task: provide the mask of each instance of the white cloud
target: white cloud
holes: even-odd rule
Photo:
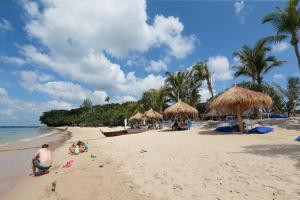
[[[3,123],[10,125],[20,125],[37,124],[39,116],[43,113],[42,112],[54,109],[70,109],[74,107],[70,104],[66,102],[53,100],[53,101],[40,102],[30,101],[25,101],[9,97],[8,93],[5,89],[0,87],[0,105],[4,106],[6,108],[0,110],[1,115],[0,116],[0,123],[5,124]]]
[[[199,93],[201,96],[201,102],[206,102],[210,97],[211,99],[211,95],[208,89],[203,87],[201,87],[199,91]]]
[[[230,68],[229,62],[226,56],[214,56],[213,57],[209,57],[207,64],[213,80],[216,80],[223,81],[232,79],[232,75],[233,73]]]
[[[245,5],[243,0],[239,1],[236,1],[234,4],[234,8],[236,13],[240,13],[245,6]]]
[[[286,79],[286,77],[282,74],[277,74],[273,75],[273,81],[277,82],[278,81]]]
[[[160,88],[163,84],[164,86],[164,77],[160,76],[161,75],[155,76],[151,74],[143,78],[140,78],[136,77],[134,72],[129,72],[126,78],[126,84],[122,85],[120,85],[118,89],[121,93],[129,95],[133,95],[134,97],[138,97],[144,92],[150,89],[155,89]]]
[[[180,19],[172,16],[168,17],[160,16],[162,15],[157,15],[154,20],[154,23],[152,27],[150,27],[154,38],[154,44],[158,46],[162,44],[164,44],[168,46],[170,50],[170,54],[176,57],[177,58],[183,58],[193,50],[195,41],[196,41],[196,38],[193,34],[189,37],[184,37],[182,36],[182,32],[184,28],[183,24],[178,20]]]
[[[142,54],[150,49],[157,48],[166,50],[168,56],[172,56],[178,58],[182,58],[188,55],[193,50],[196,39],[195,36],[183,36],[184,27],[178,18],[174,17],[156,16],[153,24],[147,23],[146,3],[145,0],[128,0],[128,3],[120,4],[119,0],[105,1],[94,1],[90,0],[83,2],[79,0],[53,1],[45,3],[41,6],[38,5],[32,1],[24,0],[22,5],[29,16],[26,25],[26,29],[30,37],[38,39],[48,50],[46,53],[31,45],[26,45],[21,47],[21,52],[29,62],[35,63],[39,66],[42,66],[50,68],[61,75],[69,79],[92,86],[100,90],[110,90],[114,92],[124,92],[122,95],[131,95],[126,92],[135,93],[136,97],[142,93],[133,92],[136,91],[142,92],[159,84],[146,82],[149,80],[159,80],[160,84],[162,78],[151,74],[143,78],[137,77],[131,72],[127,74],[122,70],[121,66],[108,59],[108,55],[118,59],[127,57],[133,54]],[[145,83],[148,87],[143,88],[139,86]],[[28,5],[29,1],[33,5]],[[131,60],[128,65],[132,64]],[[39,10],[39,7],[44,8]]]
[[[22,65],[26,63],[27,62],[23,59],[18,57],[10,56],[0,56],[0,61],[8,63],[10,63],[18,65]]]
[[[272,50],[276,52],[281,52],[287,49],[288,49],[289,45],[288,43],[283,41],[283,42],[278,43],[274,44],[273,43]]]
[[[150,65],[145,68],[146,70],[146,71],[150,72],[151,71],[157,72],[162,71],[166,71],[167,69],[167,64],[162,60],[154,61],[156,60],[151,60],[149,64]]]
[[[52,98],[61,100],[66,102],[75,103],[81,103],[85,99],[91,99],[94,104],[99,104],[104,103],[105,99],[107,95],[106,92],[97,90],[92,92],[92,91],[82,88],[79,84],[75,84],[71,82],[57,81],[47,81],[52,79],[50,76],[42,73],[31,71],[22,71],[18,74],[20,74],[20,81],[22,86],[26,89],[32,92],[34,91],[38,92],[42,92],[47,94]]]
[[[7,31],[9,31],[14,30],[13,26],[11,24],[8,20],[2,18],[0,21],[0,30]]]
[[[246,6],[245,1],[243,0],[238,0],[240,1],[235,1],[235,3],[233,5],[235,13],[241,24],[244,25],[245,23],[246,18],[253,12],[253,7],[249,6]]]
[[[35,17],[39,17],[39,4],[38,6],[37,2],[32,1],[28,0],[19,0],[19,3],[22,5],[26,12],[29,16],[34,18]]]

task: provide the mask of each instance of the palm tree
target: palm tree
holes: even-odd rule
[[[300,70],[300,58],[298,46],[299,39],[300,21],[300,10],[298,7],[299,0],[289,0],[284,9],[278,8],[277,6],[275,11],[266,15],[263,19],[263,23],[270,23],[275,27],[276,31],[276,35],[274,36],[269,37],[269,39],[274,40],[272,41],[278,42],[283,40],[290,36],[291,39],[290,42],[293,47],[297,58],[299,70]]]
[[[214,97],[214,93],[213,93],[211,77],[210,73],[208,69],[208,66],[206,62],[200,62],[196,63],[193,67],[193,71],[198,80],[202,80],[200,81],[206,80],[209,91],[212,97]]]
[[[163,112],[164,108],[166,108],[166,103],[170,101],[169,100],[168,96],[169,92],[168,88],[164,87],[160,87],[162,88],[156,90],[156,97],[157,107],[157,111],[162,112]]]
[[[300,98],[300,78],[296,77],[290,77],[288,80],[288,84],[287,89],[285,89],[279,85],[275,83],[273,83],[280,93],[286,97],[288,101],[287,102],[286,106],[288,110],[288,114],[291,115],[295,116],[295,111],[298,99]]]
[[[202,84],[202,80],[199,80],[198,78],[192,70],[188,72],[187,71],[186,83],[185,101],[191,105],[195,107],[196,107],[196,104],[199,103],[200,97],[201,97],[199,93],[199,88],[200,88]]]
[[[143,93],[141,98],[140,103],[142,106],[143,110],[147,110],[151,108],[152,108],[157,111],[162,112],[165,107],[166,107],[166,103],[168,102],[168,96],[169,92],[167,88],[166,87],[162,87],[158,89],[150,89],[150,90]]]
[[[173,101],[177,101],[182,98],[184,97],[185,90],[186,86],[186,78],[187,74],[186,73],[182,71],[178,71],[177,73],[166,72],[165,74],[166,78],[165,82],[166,84],[166,86],[170,92],[170,97]]]
[[[269,71],[275,67],[282,65],[285,61],[278,60],[275,56],[271,55],[267,56],[267,53],[272,50],[271,49],[270,47],[266,46],[267,39],[262,39],[258,41],[257,41],[254,47],[252,48],[246,45],[244,45],[240,51],[236,52],[233,53],[233,56],[238,57],[240,60],[240,64],[236,66],[236,71],[234,75],[236,77],[242,76],[246,76],[251,77],[252,81],[261,84],[263,80],[263,76],[269,72]]]

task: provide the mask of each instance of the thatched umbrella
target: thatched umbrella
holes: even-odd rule
[[[195,108],[182,101],[179,98],[179,101],[166,109],[165,108],[164,114],[167,116],[191,116],[196,117],[198,114],[198,110]]]
[[[240,87],[236,86],[235,86],[230,89],[219,96],[211,102],[210,107],[212,109],[216,109],[221,110],[225,108],[228,108],[235,112],[237,115],[240,131],[244,130],[243,126],[242,117],[242,113],[248,108],[259,108],[263,106],[263,107],[267,108],[271,106],[272,104],[272,100],[269,96],[265,94]]]
[[[129,118],[129,120],[143,120],[143,114],[142,114],[139,112],[136,113],[136,114]]]
[[[150,109],[143,114],[143,118],[150,120],[158,120],[163,119],[163,116],[159,113],[155,111],[151,108],[152,109]]]

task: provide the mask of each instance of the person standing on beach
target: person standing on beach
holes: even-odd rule
[[[49,173],[49,168],[51,167],[52,163],[52,158],[51,151],[48,149],[49,145],[47,144],[43,144],[41,149],[39,149],[37,153],[32,159],[32,168],[33,176],[37,176],[38,175],[36,171],[36,169],[39,169],[39,172],[43,172],[41,173],[44,174]]]

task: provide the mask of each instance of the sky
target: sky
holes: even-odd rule
[[[258,39],[268,35],[274,34],[274,29],[268,24],[262,25],[262,19],[265,14],[274,11],[276,6],[284,7],[286,1],[226,1],[142,0],[103,0],[99,1],[91,0],[42,0],[38,1],[24,0],[13,0],[9,1],[0,1],[0,125],[39,125],[39,117],[42,112],[54,109],[70,109],[78,107],[84,99],[88,98],[92,100],[93,104],[104,104],[107,96],[114,102],[134,101],[140,98],[142,93],[152,88],[160,88],[164,83],[164,75],[166,71],[188,70],[195,63],[199,61],[207,61],[212,76],[214,92],[219,92],[238,82],[251,79],[245,77],[233,78],[234,67],[239,61],[232,56],[233,52],[238,51],[245,45],[253,46]],[[264,80],[270,83],[275,82],[285,87],[288,76],[300,76],[293,49],[288,40],[275,45],[271,45],[273,55],[287,63],[273,70],[265,76]],[[209,96],[207,86],[203,82],[200,93],[204,102]]]

